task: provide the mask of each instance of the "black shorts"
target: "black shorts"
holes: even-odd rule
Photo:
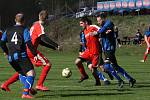
[[[82,62],[86,62],[87,60],[81,57],[77,57],[82,60],[80,61]]]
[[[103,65],[104,63],[102,56],[102,51],[100,52],[99,61],[99,66]]]
[[[115,56],[115,52],[110,51],[106,51],[105,53],[104,51],[105,60],[109,60],[111,63],[116,64],[117,64],[117,61]]]
[[[15,69],[15,71],[19,73],[19,74],[26,75],[27,72],[33,69],[34,69],[33,65],[29,59],[30,58],[25,57],[23,58],[21,58],[17,60],[12,60],[14,61],[10,62],[11,66]]]

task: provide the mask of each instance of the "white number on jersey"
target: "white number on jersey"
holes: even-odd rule
[[[16,31],[12,37],[11,42],[15,42],[16,45],[18,41],[17,35],[17,32]]]

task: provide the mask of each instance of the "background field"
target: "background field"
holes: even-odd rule
[[[51,59],[51,61],[53,64],[52,68],[49,74],[45,83],[46,84],[44,85],[49,87],[50,91],[46,92],[38,92],[38,93],[35,97],[35,99],[44,100],[93,100],[149,100],[150,98],[150,80],[149,75],[150,77],[150,73],[149,64],[150,66],[149,58],[147,62],[145,63],[140,63],[139,60],[142,59],[144,50],[145,50],[145,46],[123,46],[117,50],[117,55],[118,63],[122,66],[133,76],[134,76],[137,81],[137,85],[133,88],[129,88],[128,83],[128,81],[125,81],[126,83],[123,89],[119,90],[116,86],[118,81],[114,80],[110,82],[113,83],[109,86],[104,86],[102,82],[102,86],[94,86],[94,82],[93,78],[87,68],[86,69],[90,77],[90,78],[82,83],[77,83],[77,82],[80,77],[80,75],[77,69],[74,64],[74,61],[78,54],[73,52],[64,52],[50,51],[48,50],[44,52],[47,58]],[[21,85],[19,81],[10,86],[12,92],[8,93],[3,91],[0,91],[0,100],[19,100],[21,95],[22,89],[19,87],[22,87],[22,83]],[[2,83],[14,73],[13,69],[11,68],[10,67],[2,53],[0,55],[0,84]],[[61,74],[62,69],[66,67],[69,67],[72,71],[72,76],[68,79],[62,77]],[[37,80],[41,70],[41,68],[36,68],[37,75],[36,76],[36,82]]]

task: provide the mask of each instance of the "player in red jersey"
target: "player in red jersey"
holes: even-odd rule
[[[36,89],[44,91],[50,90],[48,88],[43,85],[44,81],[45,80],[48,73],[51,68],[51,64],[47,58],[41,53],[37,49],[39,44],[40,44],[49,48],[55,49],[53,50],[59,49],[59,48],[58,44],[49,39],[47,35],[44,31],[44,29],[43,25],[44,25],[48,15],[47,11],[43,10],[39,13],[39,21],[35,22],[31,28],[30,31],[31,40],[34,47],[37,51],[38,60],[35,63],[34,58],[34,57],[29,49],[27,49],[27,53],[31,61],[36,67],[43,66],[43,69],[40,76],[36,86]],[[20,78],[17,77],[19,77],[18,73],[16,73],[4,83],[1,86],[2,89],[6,91],[10,91],[11,90],[7,87],[11,84],[15,82]]]
[[[147,59],[148,54],[150,54],[150,27],[149,25],[148,30],[145,31],[144,35],[144,39],[146,43],[147,47],[146,50],[144,54],[143,60],[140,60],[140,62],[145,62]]]
[[[96,84],[94,85],[101,85],[99,78],[97,74],[97,67],[99,60],[99,47],[100,49],[99,38],[96,36],[92,36],[91,33],[95,31],[99,31],[98,30],[96,27],[92,26],[90,26],[91,24],[91,20],[90,20],[86,17],[82,17],[84,18],[81,18],[80,22],[80,26],[84,28],[84,32],[86,40],[86,44],[87,48],[76,60],[75,63],[77,66],[79,70],[82,75],[79,82],[81,82],[89,78],[88,77],[88,76],[85,71],[82,63],[85,61],[89,61],[92,62],[92,68],[90,68],[93,75],[96,81]]]

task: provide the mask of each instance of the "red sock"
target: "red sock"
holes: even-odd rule
[[[43,70],[42,71],[38,81],[37,86],[43,86],[44,80],[45,80],[48,73],[51,67],[52,66],[44,66]]]
[[[18,79],[19,81],[19,75],[17,71],[15,74],[6,81],[4,83],[5,86],[8,86],[13,83],[17,81]]]
[[[86,76],[87,75],[85,71],[84,67],[82,63],[78,63],[77,66],[80,72],[83,76]]]
[[[144,56],[144,61],[146,61],[147,57],[147,53],[145,53]]]

